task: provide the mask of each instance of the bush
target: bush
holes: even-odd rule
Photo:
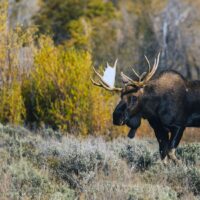
[[[153,153],[145,144],[140,142],[141,141],[136,141],[136,142],[125,144],[119,153],[119,154],[121,158],[126,160],[130,167],[134,168],[137,170],[141,170],[141,171],[149,169],[151,166],[155,164],[155,163],[158,158],[158,154],[153,154]]]
[[[10,198],[13,199],[23,198],[23,199],[27,198],[34,199],[40,198],[41,199],[56,199],[57,196],[61,199],[74,199],[75,197],[73,190],[71,190],[65,186],[58,187],[55,185],[51,184],[47,176],[46,176],[43,171],[43,174],[39,171],[33,168],[30,164],[26,162],[21,161],[19,162],[14,164],[10,166],[9,171],[10,174],[12,178],[11,179],[11,189]]]
[[[178,166],[172,162],[165,166],[156,161],[159,152],[153,153],[157,143],[147,141],[133,140],[122,138],[115,139],[107,142],[101,138],[96,138],[90,137],[86,139],[79,139],[72,136],[63,136],[58,139],[56,135],[60,134],[50,129],[43,129],[35,135],[23,128],[18,127],[4,126],[0,125],[0,162],[1,166],[0,171],[0,191],[1,195],[4,199],[27,198],[35,198],[46,199],[74,199],[75,196],[87,199],[138,199],[148,200],[155,199],[164,200],[168,199],[173,200],[179,199],[183,200],[187,199],[196,200],[200,198],[200,173],[198,163],[193,165],[190,164]],[[180,148],[186,148],[189,152],[190,145],[185,145]]]
[[[27,113],[27,122],[36,121],[40,124],[43,123],[54,128],[64,130],[75,133],[81,132],[84,135],[88,133],[97,130],[97,122],[96,118],[97,116],[100,123],[108,127],[108,122],[110,123],[110,111],[105,104],[111,103],[112,99],[111,96],[106,93],[101,94],[100,89],[93,87],[90,81],[90,76],[92,65],[91,57],[89,53],[84,51],[78,51],[74,49],[65,49],[61,46],[56,47],[50,38],[45,37],[40,40],[40,49],[35,57],[35,68],[31,74],[30,80],[25,83],[23,91]],[[101,108],[106,107],[99,113],[95,113],[96,107]],[[103,103],[104,105],[98,106]]]
[[[181,157],[181,159],[188,165],[192,165],[190,164],[195,165],[193,164],[197,165],[200,164],[200,144],[196,143],[197,144],[193,143],[195,144],[188,144],[181,147],[177,149],[177,155]]]
[[[128,200],[156,200],[154,199],[163,200],[176,200],[178,199],[177,194],[175,191],[167,186],[153,185],[143,184],[145,185],[138,185],[132,189],[130,189],[129,194]]]
[[[187,173],[187,176],[189,180],[189,186],[190,184],[189,188],[195,195],[199,195],[200,197],[200,169],[196,168],[191,168],[193,169],[189,169]]]
[[[41,142],[42,138],[36,134],[32,134],[27,130],[21,127],[5,126],[0,126],[0,136],[1,140],[0,149],[0,162],[1,166],[0,171],[0,187],[1,199],[39,199],[44,200],[48,199],[57,200],[58,198],[62,200],[69,199],[75,199],[75,192],[71,189],[70,189],[68,184],[61,182],[55,182],[53,178],[49,176],[49,169],[43,167],[39,168],[38,157],[38,153],[37,145]]]
[[[149,183],[154,184],[159,183],[157,182],[162,182],[162,184],[167,185],[172,188],[176,191],[178,196],[182,197],[187,194],[191,193],[195,196],[199,196],[200,194],[200,172],[198,166],[193,166],[187,167],[186,165],[178,166],[180,167],[173,165],[175,164],[170,164],[166,167],[158,165],[156,165],[152,166],[144,175],[144,180]],[[186,191],[188,192],[186,194],[185,190]]]
[[[93,144],[92,145],[92,141],[82,142],[77,143],[77,139],[69,138],[66,140],[62,141],[62,143],[57,142],[53,142],[48,144],[44,144],[40,145],[41,159],[45,161],[51,170],[53,174],[57,176],[60,179],[64,180],[69,183],[71,187],[80,189],[92,179],[93,179],[97,172],[98,168],[104,166],[106,161],[105,160],[105,153]]]
[[[33,44],[33,40],[34,28],[30,28],[25,31],[22,27],[8,28],[8,2],[3,0],[0,5],[0,45],[1,43],[0,50],[0,72],[1,70],[0,77],[1,82],[0,85],[0,121],[4,123],[8,123],[17,124],[21,123],[25,117],[25,109],[22,94],[22,90],[21,85],[23,80],[27,75],[25,75],[24,71],[28,72],[27,68],[25,71],[24,67],[29,67],[24,65],[20,59],[20,54],[24,49],[29,47]]]
[[[12,27],[8,29],[7,24],[8,8],[7,1],[3,1],[0,6],[1,13],[0,18],[0,41],[1,45],[0,50],[0,78],[1,82],[0,87],[0,122],[5,123],[20,124],[24,122],[34,128],[38,127],[49,127],[55,129],[59,129],[76,134],[80,134],[85,135],[89,133],[94,134],[107,134],[110,138],[112,126],[111,121],[111,116],[116,98],[111,94],[93,86],[90,81],[90,77],[92,68],[92,59],[90,53],[84,50],[75,50],[74,47],[78,45],[86,46],[89,35],[85,34],[85,26],[87,26],[88,20],[94,16],[104,18],[105,12],[108,18],[112,17],[114,10],[112,3],[106,3],[101,1],[89,2],[85,15],[87,19],[81,18],[82,14],[78,15],[72,21],[69,15],[68,27],[72,38],[68,41],[74,48],[66,48],[66,45],[60,46],[56,46],[50,37],[43,36],[35,37],[36,28]],[[71,6],[75,9],[73,0],[66,4]],[[82,8],[77,2],[78,10]]]

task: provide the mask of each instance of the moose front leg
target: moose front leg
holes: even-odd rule
[[[164,164],[167,164],[167,159],[168,159],[167,157],[169,149],[168,146],[169,148],[169,131],[162,126],[159,122],[155,123],[157,122],[149,122],[152,127],[154,130],[157,140],[159,144],[159,150],[161,158],[162,159]]]
[[[164,164],[167,164],[167,157],[169,149],[168,150],[169,142],[169,138],[168,131],[165,131],[164,129],[161,131],[155,131],[156,136],[159,143],[159,148],[161,159],[163,160]]]
[[[171,133],[171,137],[169,143],[169,150],[168,154],[169,158],[173,160],[175,163],[180,164],[181,162],[182,161],[178,160],[175,154],[176,149],[179,144],[183,134],[185,127],[177,126],[175,126],[170,129]]]

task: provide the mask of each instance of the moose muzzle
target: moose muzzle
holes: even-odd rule
[[[113,113],[113,124],[115,125],[122,126],[120,125],[125,125],[127,122],[129,118],[128,113],[126,110],[127,106],[125,102],[124,101],[120,101],[120,102],[116,107]]]

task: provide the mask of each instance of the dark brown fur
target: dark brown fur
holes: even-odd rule
[[[126,124],[131,128],[128,137],[133,138],[138,127],[140,126],[141,118],[147,119],[154,130],[156,136],[159,143],[160,149],[161,158],[164,159],[173,149],[177,148],[183,134],[184,128],[193,126],[196,127],[200,127],[200,81],[187,81],[182,75],[175,71],[170,70],[162,72],[158,77],[153,80],[148,82],[145,87],[137,87],[133,86],[125,89],[122,93],[121,98],[121,102],[117,106],[113,114],[113,123],[116,125],[122,125]],[[128,92],[132,90],[132,93]]]

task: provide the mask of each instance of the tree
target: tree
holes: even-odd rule
[[[98,18],[102,18],[101,23],[106,19],[108,20],[114,16],[115,10],[113,4],[109,2],[105,2],[101,0],[68,0],[64,1],[60,0],[47,0],[49,1],[42,0],[41,3],[41,8],[39,13],[35,17],[35,21],[38,26],[41,33],[48,33],[52,34],[55,42],[60,43],[66,40],[78,40],[75,33],[82,35],[86,31],[84,28],[85,24],[88,23],[88,26],[92,26],[92,20]]]

